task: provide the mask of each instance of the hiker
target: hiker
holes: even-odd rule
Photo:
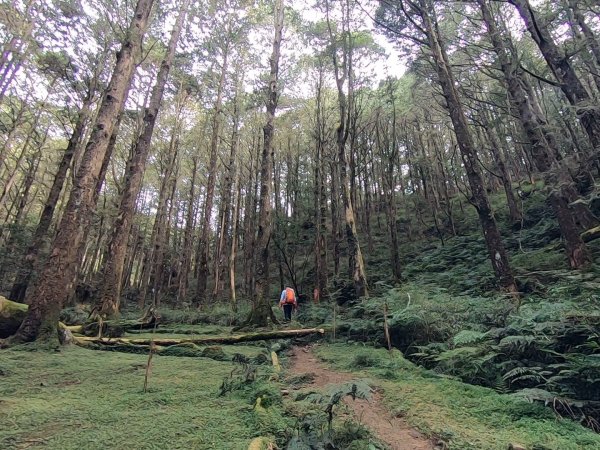
[[[284,290],[281,293],[279,303],[279,307],[283,309],[284,315],[284,321],[291,322],[292,310],[297,310],[297,301],[295,292],[293,288],[286,286]]]

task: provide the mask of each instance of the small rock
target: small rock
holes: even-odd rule
[[[284,396],[290,395],[289,394],[289,390],[285,389],[282,389],[281,391],[281,395]]]

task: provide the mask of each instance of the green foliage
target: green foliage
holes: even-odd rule
[[[295,431],[286,448],[291,449],[324,449],[341,448],[348,449],[353,448],[357,449],[372,448],[377,449],[381,448],[370,437],[369,431],[363,426],[352,421],[345,420],[341,424],[336,419],[336,413],[345,397],[350,397],[354,400],[359,399],[370,399],[372,394],[372,388],[367,380],[354,380],[330,386],[324,393],[314,391],[302,392],[295,396],[296,403],[308,403],[312,405],[320,405],[319,410],[309,406],[308,412],[302,416],[295,427]]]
[[[486,386],[503,393],[519,391],[525,389],[542,389],[561,399],[568,398],[568,402],[563,401],[555,410],[559,414],[592,424],[599,416],[600,386],[597,363],[600,350],[600,319],[596,311],[600,305],[598,297],[585,289],[576,289],[574,283],[556,282],[546,289],[546,301],[532,296],[524,302],[519,311],[515,313],[511,299],[501,296],[494,298],[449,295],[446,291],[431,285],[407,283],[401,288],[390,289],[380,297],[374,297],[340,308],[338,335],[354,341],[364,341],[384,346],[383,325],[384,304],[388,304],[388,324],[393,345],[404,351],[410,359],[437,373],[458,378],[466,382]],[[376,359],[372,351],[366,352],[357,345],[357,352],[347,367],[351,369],[377,368],[380,375],[390,380],[398,379],[398,373]],[[560,277],[577,276],[568,272]]]
[[[86,323],[90,315],[89,309],[84,305],[79,304],[74,306],[65,308],[62,310],[60,315],[59,320],[67,325],[78,325]]]
[[[452,342],[454,346],[459,347],[467,345],[479,343],[485,339],[487,334],[478,331],[470,330],[463,330],[458,333],[452,338]]]
[[[514,254],[511,258],[511,264],[519,269],[519,272],[525,276],[529,272],[544,270],[554,270],[558,268],[564,268],[569,265],[564,252],[556,252],[556,245],[551,245],[543,248],[522,252]]]

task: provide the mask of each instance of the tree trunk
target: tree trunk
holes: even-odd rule
[[[507,201],[509,212],[509,216],[510,220],[513,225],[520,223],[522,219],[522,212],[520,209],[512,187],[512,180],[506,164],[506,159],[500,144],[500,137],[497,133],[497,129],[491,122],[491,118],[487,112],[484,115],[484,123],[487,130],[486,136],[489,140],[491,153],[499,173]]]
[[[162,156],[167,160],[164,161],[161,176],[161,181],[155,219],[153,225],[150,242],[150,247],[147,252],[146,259],[144,265],[138,297],[138,305],[141,309],[145,305],[148,288],[152,287],[152,301],[154,301],[156,296],[156,280],[162,270],[167,223],[168,211],[168,202],[174,179],[178,159],[179,143],[179,136],[184,102],[187,97],[187,93],[180,93],[185,98],[180,98],[176,107],[177,112],[171,135],[167,154]]]
[[[338,57],[335,51],[331,52],[334,67],[338,98],[338,105],[340,122],[336,130],[336,139],[340,179],[341,196],[344,207],[345,230],[348,249],[350,277],[352,280],[356,297],[368,296],[368,287],[363,258],[358,238],[354,213],[346,153],[346,146],[350,133],[350,127],[353,122],[354,106],[354,91],[352,57],[352,48],[351,33],[349,29],[350,13],[350,6],[346,1],[343,24],[342,62],[338,61]],[[329,18],[329,3],[327,3],[327,22],[331,43],[335,42]],[[346,81],[348,85],[348,96],[345,92]]]
[[[334,273],[335,278],[339,275],[341,254],[340,247],[341,236],[339,203],[340,199],[338,188],[340,178],[339,175],[339,166],[337,163],[335,155],[331,155],[333,160],[330,164],[330,182],[331,224],[332,222],[331,236],[333,247]]]
[[[28,305],[11,301],[0,295],[0,340],[8,337],[15,333],[27,315]]]
[[[380,147],[384,152],[385,158],[385,164],[384,173],[382,179],[384,183],[386,205],[385,209],[390,237],[390,259],[392,275],[397,282],[401,281],[402,277],[402,270],[398,248],[398,234],[396,221],[397,213],[396,209],[395,184],[396,162],[398,158],[398,146],[396,132],[396,108],[395,99],[391,91],[392,115],[392,121],[390,125],[391,130],[386,127],[383,131],[379,125],[377,125],[376,138]],[[380,137],[382,133],[385,133],[385,138]],[[389,137],[390,130],[392,135],[390,140]]]
[[[80,151],[86,123],[89,116],[91,104],[94,94],[94,89],[90,88],[89,94],[85,97],[71,136],[66,149],[60,161],[38,223],[31,242],[23,259],[23,263],[18,272],[10,292],[10,298],[19,302],[23,301],[32,276],[33,270],[38,260],[40,250],[44,248],[44,242],[49,238],[48,234],[61,191],[65,183],[68,170],[74,158]]]
[[[209,234],[214,198],[214,192],[216,183],[217,169],[218,144],[221,121],[223,91],[227,72],[229,51],[229,42],[227,42],[223,51],[223,61],[217,91],[217,96],[215,101],[210,148],[210,158],[208,170],[208,176],[203,218],[201,226],[201,232],[199,244],[200,249],[200,253],[197,284],[196,302],[200,302],[205,299],[209,272],[208,266],[209,250]]]
[[[261,181],[259,215],[257,240],[258,260],[256,266],[256,294],[253,304],[252,310],[247,322],[257,326],[266,326],[270,318],[273,323],[278,323],[272,310],[269,298],[269,247],[272,235],[272,208],[271,203],[272,181],[272,164],[274,149],[273,141],[275,129],[274,124],[279,94],[278,87],[278,78],[280,54],[284,16],[284,0],[275,0],[274,19],[274,35],[270,65],[270,72],[266,104],[267,120],[263,130],[264,140],[261,161]]]
[[[237,244],[238,216],[239,218],[241,191],[240,178],[239,174],[236,174],[236,178],[234,182],[234,190],[235,194],[233,215],[232,222],[231,242],[229,258],[229,272],[230,294],[230,300],[233,312],[237,312],[236,287],[235,276]]]
[[[577,115],[586,133],[593,148],[592,158],[597,162],[600,157],[600,109],[581,82],[575,70],[571,64],[569,56],[557,46],[546,23],[540,21],[528,0],[509,0],[517,9],[534,41],[535,41],[552,72],[560,84],[561,89],[571,105],[575,107]]]
[[[501,287],[514,295],[518,293],[515,281],[484,185],[473,138],[471,134],[444,46],[440,34],[432,5],[430,0],[421,0],[419,10],[435,64],[439,82],[446,100],[446,106],[451,119],[471,190],[471,200],[477,211],[485,239],[491,264]]]
[[[102,289],[99,299],[99,309],[102,314],[109,317],[117,315],[119,311],[123,271],[129,237],[135,210],[135,203],[140,191],[151,141],[155,125],[169,73],[174,56],[186,13],[186,1],[181,8],[172,32],[168,46],[160,67],[150,100],[149,105],[144,114],[142,131],[136,142],[126,168],[125,181],[119,205],[119,213],[114,224],[108,252],[108,258],[102,276]]]
[[[183,248],[181,255],[179,266],[179,284],[176,303],[179,303],[186,298],[188,285],[188,279],[193,247],[193,234],[195,222],[195,208],[194,206],[198,167],[198,158],[196,154],[192,159],[192,175],[188,200],[184,235]]]
[[[314,213],[316,218],[315,229],[315,248],[314,252],[315,262],[315,285],[313,293],[313,301],[317,303],[328,295],[327,290],[328,277],[327,256],[326,228],[327,207],[326,186],[324,170],[325,136],[325,125],[323,98],[324,67],[321,64],[318,69],[319,70],[316,88],[316,106],[315,139]]]
[[[215,254],[214,263],[215,283],[213,291],[213,298],[217,297],[223,286],[227,264],[226,250],[231,218],[232,202],[232,198],[235,192],[234,183],[237,176],[237,167],[236,163],[240,137],[239,128],[240,117],[239,110],[239,92],[242,79],[237,85],[237,91],[234,99],[233,126],[230,149],[229,161],[226,169],[220,204],[220,228],[217,248]]]
[[[85,232],[83,227],[94,210],[96,197],[96,186],[99,182],[103,162],[112,132],[121,110],[133,75],[136,49],[140,48],[154,0],[139,0],[124,42],[118,54],[114,71],[103,100],[79,170],[57,234],[54,240],[51,253],[31,291],[26,296],[27,303],[31,305],[26,318],[13,338],[15,342],[31,341],[44,336],[56,339],[56,328],[61,307],[72,288],[73,279],[76,271],[78,251]]]
[[[264,331],[259,332],[226,336],[214,336],[189,339],[175,339],[163,338],[143,339],[103,338],[81,337],[77,338],[78,343],[84,346],[88,343],[100,344],[109,347],[112,345],[125,344],[147,346],[152,342],[156,345],[161,346],[168,346],[184,344],[197,344],[201,345],[212,344],[222,344],[227,345],[260,340],[281,339],[306,336],[316,334],[323,334],[327,331],[322,328],[308,328],[295,330],[291,329],[284,330]]]

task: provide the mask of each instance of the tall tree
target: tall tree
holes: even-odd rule
[[[269,262],[269,248],[272,235],[272,207],[271,203],[273,155],[274,151],[275,115],[280,94],[278,84],[279,66],[284,20],[284,0],[275,0],[274,7],[274,37],[272,43],[272,52],[270,58],[270,69],[266,103],[266,123],[263,128],[263,144],[260,169],[260,194],[258,228],[256,244],[258,255],[256,266],[256,290],[251,313],[247,322],[259,326],[267,325],[269,318],[273,323],[277,322],[271,307],[269,296],[270,277]]]
[[[40,252],[48,238],[50,228],[60,196],[66,181],[69,168],[74,166],[73,162],[78,160],[78,156],[81,152],[83,146],[85,129],[91,112],[91,107],[96,94],[99,73],[94,73],[90,78],[73,130],[53,178],[52,184],[42,211],[30,245],[27,250],[10,292],[10,298],[14,301],[23,301],[35,267],[38,261]]]
[[[517,287],[485,187],[475,144],[453,74],[446,50],[446,46],[437,19],[436,8],[432,0],[405,1],[401,0],[396,3],[397,8],[390,8],[382,4],[379,10],[383,22],[389,24],[388,29],[397,35],[410,38],[411,40],[427,47],[445,100],[445,106],[450,117],[470,187],[470,201],[476,209],[485,239],[490,261],[501,287],[514,294],[518,292]],[[407,34],[406,29],[411,29],[412,35]],[[400,16],[401,23],[397,23]]]
[[[126,166],[125,180],[120,200],[118,216],[113,226],[113,230],[107,253],[108,259],[105,264],[102,276],[101,291],[99,297],[99,310],[102,315],[113,316],[117,314],[119,310],[123,272],[128,242],[135,209],[135,203],[140,191],[154,129],[177,46],[186,15],[187,1],[184,1],[181,6],[175,23],[172,30],[170,39],[158,72],[148,107],[144,114],[142,131],[134,146],[131,157]]]
[[[205,299],[209,273],[209,236],[215,192],[217,169],[218,148],[222,116],[223,89],[224,90],[228,66],[229,55],[231,48],[230,35],[230,22],[228,22],[224,41],[222,44],[222,56],[221,69],[218,81],[212,121],[212,125],[210,145],[210,157],[208,171],[208,176],[203,216],[201,226],[199,246],[200,252],[197,283],[196,301],[198,302]]]
[[[148,24],[153,0],[139,0],[116,61],[112,77],[104,95],[90,138],[87,145],[63,216],[49,256],[36,282],[25,298],[30,305],[27,315],[16,334],[12,338],[12,342],[24,342],[42,338],[55,339],[58,317],[63,303],[71,290],[77,263],[78,252],[90,215],[96,206],[97,196],[97,185],[102,183],[101,176],[103,163],[116,122],[124,104],[135,68],[135,60]]]
[[[342,7],[341,36],[334,36],[332,21],[330,19],[330,9],[329,0],[326,0],[326,11],[327,23],[331,44],[331,54],[334,70],[338,99],[339,123],[336,130],[336,140],[340,179],[341,194],[344,210],[345,228],[349,260],[349,270],[355,293],[357,297],[368,296],[368,287],[365,267],[356,227],[356,223],[351,191],[350,178],[348,173],[347,144],[352,125],[355,120],[354,95],[353,41],[350,26],[350,1],[345,1]],[[341,52],[341,57],[337,51]]]
[[[326,176],[324,172],[325,164],[326,127],[324,85],[325,68],[322,58],[318,58],[316,62],[317,76],[315,94],[316,95],[314,133],[315,145],[314,172],[314,211],[316,220],[314,252],[315,256],[315,270],[316,278],[313,296],[315,303],[327,295],[328,272],[327,263],[327,242],[326,238],[327,226],[327,207]]]

